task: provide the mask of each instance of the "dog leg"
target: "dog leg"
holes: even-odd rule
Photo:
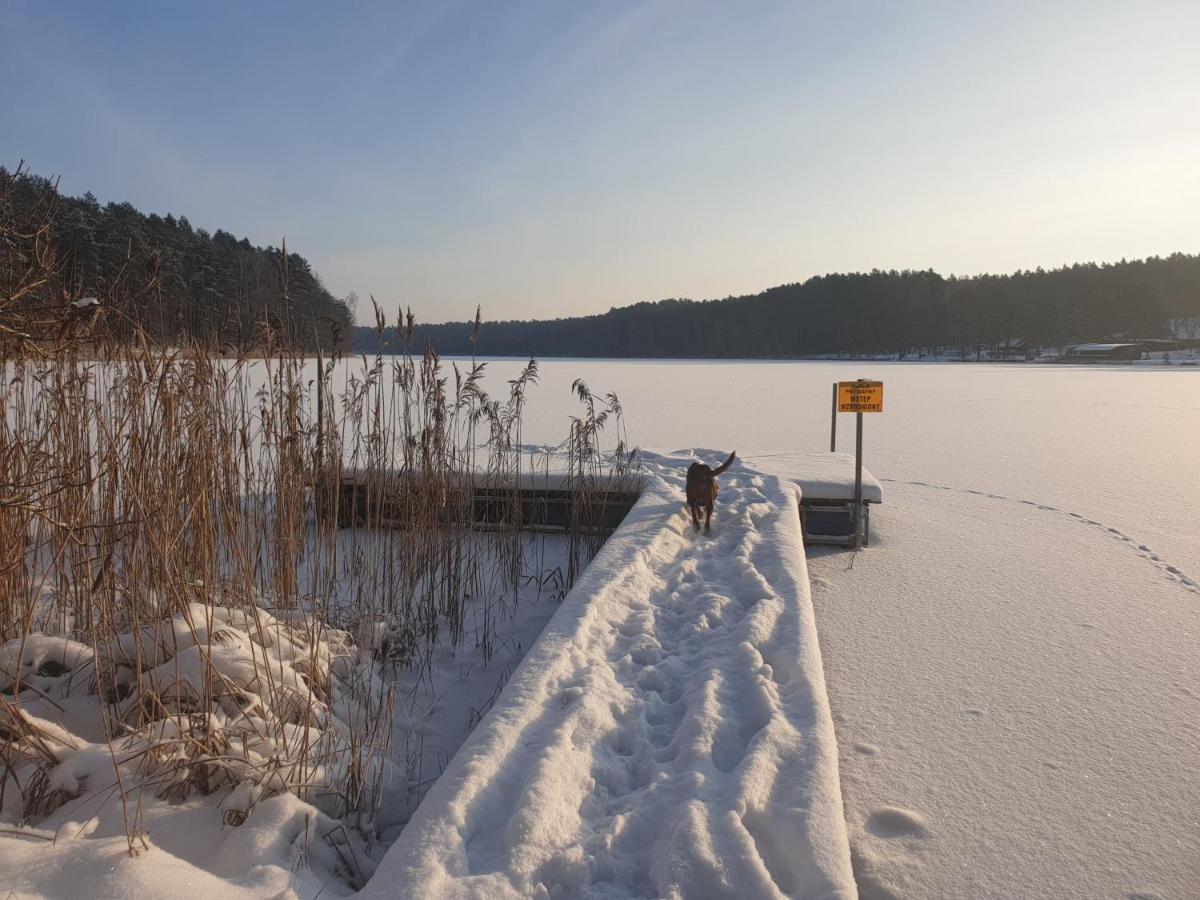
[[[706,512],[705,525],[704,529],[706,535],[711,533],[711,518],[714,506],[711,500],[706,505]]]
[[[694,531],[699,532],[701,528],[699,514],[699,505],[694,503],[689,505]]]

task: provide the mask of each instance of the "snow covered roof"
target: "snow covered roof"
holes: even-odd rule
[[[1113,351],[1119,349],[1136,348],[1142,346],[1138,343],[1134,342],[1124,342],[1122,343],[1089,343],[1072,345],[1067,348],[1070,351],[1088,353],[1096,353]]]

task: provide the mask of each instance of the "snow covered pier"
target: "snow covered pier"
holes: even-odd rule
[[[497,526],[513,514],[514,501],[519,507],[519,528],[530,531],[563,532],[573,520],[572,506],[580,502],[580,492],[556,457],[539,473],[532,454],[519,479],[519,496],[510,482],[480,476],[480,482],[463,486],[451,506],[462,523],[483,531]],[[753,459],[753,465],[765,472],[774,472],[800,486],[800,517],[805,544],[849,545],[853,538],[854,456],[846,453],[798,451]],[[398,477],[354,469],[341,475],[334,502],[340,526],[374,523],[403,525],[404,513],[394,501]],[[585,502],[588,507],[585,517],[600,534],[612,534],[636,502],[644,484],[639,476],[622,475],[589,477]],[[882,487],[877,478],[864,468],[862,488],[866,537],[870,535],[870,506],[882,502]],[[670,456],[671,463],[656,466],[681,464]]]
[[[690,455],[645,455],[646,477],[639,500],[575,586],[517,669],[492,710],[456,754],[365,888],[366,897],[660,896],[665,897],[855,897],[838,775],[837,753],[809,592],[796,485],[738,464],[724,477],[711,537],[695,534],[682,510],[683,478]],[[702,459],[724,455],[701,450]]]

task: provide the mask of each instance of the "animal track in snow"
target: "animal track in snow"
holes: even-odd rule
[[[713,762],[717,769],[726,774],[733,771],[744,759],[753,740],[769,722],[770,712],[757,703],[758,708],[750,711],[731,726],[725,723],[714,739],[712,754]]]
[[[1043,511],[1053,512],[1065,515],[1085,525],[1099,529],[1124,544],[1132,546],[1136,544],[1138,554],[1166,574],[1167,578],[1193,593],[1200,594],[1200,582],[1185,573],[1177,566],[1168,564],[1146,544],[1139,544],[1133,538],[1117,528],[1075,512],[1065,511],[1053,506],[1025,499],[1013,498],[998,494],[978,490],[957,488],[918,481],[905,481],[897,479],[882,478],[882,482],[908,485],[985,497],[992,499],[1031,506]]]
[[[647,642],[631,648],[629,655],[632,661],[637,665],[643,667],[650,666],[657,662],[660,657],[660,647],[655,643]]]

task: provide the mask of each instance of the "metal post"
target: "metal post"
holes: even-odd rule
[[[832,453],[836,451],[837,402],[838,398],[838,383],[834,382],[832,386],[831,430],[831,442],[830,449]]]
[[[854,548],[858,549],[862,548],[864,531],[863,524],[862,479],[863,413],[859,412],[856,416],[856,448],[854,502],[855,514],[855,533]]]

